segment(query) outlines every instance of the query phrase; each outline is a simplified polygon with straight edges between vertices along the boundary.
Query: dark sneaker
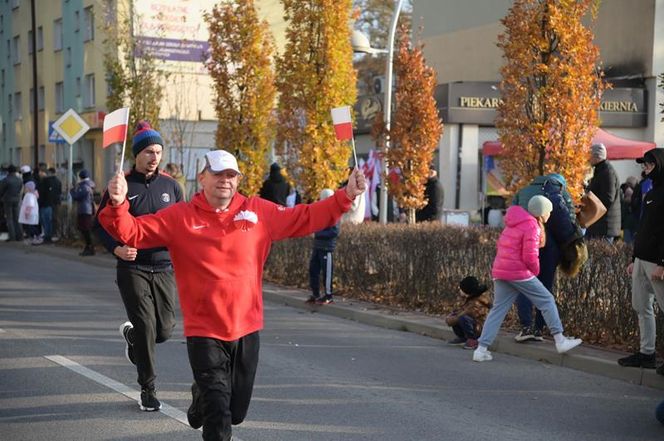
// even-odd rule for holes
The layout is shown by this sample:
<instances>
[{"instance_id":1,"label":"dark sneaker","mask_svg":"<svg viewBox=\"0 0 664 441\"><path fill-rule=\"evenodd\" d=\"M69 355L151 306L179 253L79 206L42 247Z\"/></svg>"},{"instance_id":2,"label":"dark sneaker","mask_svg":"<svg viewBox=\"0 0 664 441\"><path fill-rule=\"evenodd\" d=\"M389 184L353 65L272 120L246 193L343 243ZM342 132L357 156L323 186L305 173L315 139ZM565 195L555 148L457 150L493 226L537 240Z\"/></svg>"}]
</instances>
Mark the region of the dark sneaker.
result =
<instances>
[{"instance_id":1,"label":"dark sneaker","mask_svg":"<svg viewBox=\"0 0 664 441\"><path fill-rule=\"evenodd\" d=\"M648 355L638 352L629 356L618 359L618 364L625 367L640 367L648 369L656 369L656 354L654 353Z\"/></svg>"},{"instance_id":2,"label":"dark sneaker","mask_svg":"<svg viewBox=\"0 0 664 441\"><path fill-rule=\"evenodd\" d=\"M477 349L478 345L478 341L476 339L472 339L471 338L467 339L465 344L462 349L473 350Z\"/></svg>"},{"instance_id":3,"label":"dark sneaker","mask_svg":"<svg viewBox=\"0 0 664 441\"><path fill-rule=\"evenodd\" d=\"M95 253L94 249L90 248L85 248L80 254L79 252L79 256L90 256L95 255Z\"/></svg>"},{"instance_id":4,"label":"dark sneaker","mask_svg":"<svg viewBox=\"0 0 664 441\"><path fill-rule=\"evenodd\" d=\"M128 321L122 324L121 323L119 330L126 343L125 350L125 355L128 361L133 364L136 365L135 357L133 351L133 340L130 335L133 335L133 327L132 322Z\"/></svg>"},{"instance_id":5,"label":"dark sneaker","mask_svg":"<svg viewBox=\"0 0 664 441\"><path fill-rule=\"evenodd\" d=\"M516 335L514 339L518 342L524 342L536 339L531 328L529 327L523 327L521 331Z\"/></svg>"},{"instance_id":6,"label":"dark sneaker","mask_svg":"<svg viewBox=\"0 0 664 441\"><path fill-rule=\"evenodd\" d=\"M142 411L156 411L161 409L161 404L156 396L156 392L154 388L145 388L141 390L140 400L139 406Z\"/></svg>"},{"instance_id":7,"label":"dark sneaker","mask_svg":"<svg viewBox=\"0 0 664 441\"><path fill-rule=\"evenodd\" d=\"M663 364L658 367L657 366L656 373L659 375L663 375L664 377L664 364Z\"/></svg>"},{"instance_id":8,"label":"dark sneaker","mask_svg":"<svg viewBox=\"0 0 664 441\"><path fill-rule=\"evenodd\" d=\"M456 337L456 338L448 342L449 345L462 346L466 343L466 339L462 337Z\"/></svg>"},{"instance_id":9,"label":"dark sneaker","mask_svg":"<svg viewBox=\"0 0 664 441\"><path fill-rule=\"evenodd\" d=\"M325 295L323 298L317 301L318 304L329 304L334 303L333 296L331 295Z\"/></svg>"},{"instance_id":10,"label":"dark sneaker","mask_svg":"<svg viewBox=\"0 0 664 441\"><path fill-rule=\"evenodd\" d=\"M534 329L532 335L533 335L533 339L534 341L543 342L544 340L542 330Z\"/></svg>"},{"instance_id":11,"label":"dark sneaker","mask_svg":"<svg viewBox=\"0 0 664 441\"><path fill-rule=\"evenodd\" d=\"M188 423L192 428L197 429L201 427L203 423L202 420L202 416L200 412L200 391L196 383L194 382L191 387L192 397L192 403L188 409L187 414Z\"/></svg>"},{"instance_id":12,"label":"dark sneaker","mask_svg":"<svg viewBox=\"0 0 664 441\"><path fill-rule=\"evenodd\" d=\"M311 295L306 301L305 299L305 303L310 304L314 304L319 302L320 300L320 298L313 295Z\"/></svg>"}]
</instances>

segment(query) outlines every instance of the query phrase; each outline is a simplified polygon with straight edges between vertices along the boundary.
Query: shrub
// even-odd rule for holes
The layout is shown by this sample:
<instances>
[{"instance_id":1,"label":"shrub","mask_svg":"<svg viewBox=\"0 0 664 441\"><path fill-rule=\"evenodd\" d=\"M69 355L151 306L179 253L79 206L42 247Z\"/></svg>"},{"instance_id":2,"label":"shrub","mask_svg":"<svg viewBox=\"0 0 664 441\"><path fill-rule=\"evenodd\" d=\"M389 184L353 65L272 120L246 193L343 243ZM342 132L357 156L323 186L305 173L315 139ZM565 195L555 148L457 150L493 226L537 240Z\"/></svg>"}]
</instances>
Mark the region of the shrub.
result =
<instances>
[{"instance_id":1,"label":"shrub","mask_svg":"<svg viewBox=\"0 0 664 441\"><path fill-rule=\"evenodd\" d=\"M446 315L457 299L458 282L467 275L474 275L487 284L491 281L490 269L495 255L495 242L500 231L482 227L456 227L430 223L413 225L368 223L358 226L343 224L335 255L335 291L343 296L436 315ZM611 245L604 241L590 240L588 244L590 258L577 277L569 278L559 273L554 290L562 321L568 334L583 338L586 342L627 350L638 349L638 322L631 306L630 279L625 270L630 260L631 248L622 242ZM289 286L308 288L308 268L312 239L308 237L275 243L265 268L265 279ZM664 342L664 321L658 316L658 350ZM504 325L516 329L518 325L513 311Z\"/></svg>"}]
</instances>

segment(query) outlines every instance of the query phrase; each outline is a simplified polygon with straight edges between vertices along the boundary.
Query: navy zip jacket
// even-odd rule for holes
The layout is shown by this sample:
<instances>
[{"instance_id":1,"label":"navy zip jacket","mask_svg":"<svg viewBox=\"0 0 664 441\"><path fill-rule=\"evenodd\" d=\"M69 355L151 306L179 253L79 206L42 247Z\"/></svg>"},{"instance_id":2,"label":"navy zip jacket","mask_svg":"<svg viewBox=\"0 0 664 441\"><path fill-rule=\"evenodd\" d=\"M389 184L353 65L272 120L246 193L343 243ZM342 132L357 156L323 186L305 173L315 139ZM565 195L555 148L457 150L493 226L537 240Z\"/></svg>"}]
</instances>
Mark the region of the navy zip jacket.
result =
<instances>
[{"instance_id":1,"label":"navy zip jacket","mask_svg":"<svg viewBox=\"0 0 664 441\"><path fill-rule=\"evenodd\" d=\"M315 232L314 237L314 249L330 252L334 251L336 244L337 237L339 236L340 230L340 225L338 222L337 224L319 231Z\"/></svg>"},{"instance_id":2,"label":"navy zip jacket","mask_svg":"<svg viewBox=\"0 0 664 441\"><path fill-rule=\"evenodd\" d=\"M147 179L145 175L133 169L125 176L128 186L127 199L130 206L129 211L133 216L138 217L142 215L151 214L183 200L180 185L171 177L159 171ZM118 267L127 267L147 271L163 271L172 269L170 256L166 247L139 249L135 261L126 261L116 257ZM112 254L116 246L124 245L117 241L103 229L96 219L94 230L106 249ZM108 191L104 193L98 212L102 210L108 202Z\"/></svg>"}]
</instances>

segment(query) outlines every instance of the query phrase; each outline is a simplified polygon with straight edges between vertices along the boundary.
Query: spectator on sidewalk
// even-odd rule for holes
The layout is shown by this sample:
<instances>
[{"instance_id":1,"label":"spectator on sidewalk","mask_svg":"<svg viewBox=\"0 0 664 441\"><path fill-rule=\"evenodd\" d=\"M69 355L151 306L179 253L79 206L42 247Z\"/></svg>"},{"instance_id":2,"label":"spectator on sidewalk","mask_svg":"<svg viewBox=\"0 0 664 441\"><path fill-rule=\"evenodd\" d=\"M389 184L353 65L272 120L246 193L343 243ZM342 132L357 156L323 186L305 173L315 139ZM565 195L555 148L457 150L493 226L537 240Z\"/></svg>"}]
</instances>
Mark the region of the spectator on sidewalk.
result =
<instances>
[{"instance_id":1,"label":"spectator on sidewalk","mask_svg":"<svg viewBox=\"0 0 664 441\"><path fill-rule=\"evenodd\" d=\"M539 251L539 261L540 271L537 277L548 291L552 293L558 266L561 262L564 253L575 248L576 242L583 241L583 235L577 223L571 198L567 190L565 178L558 173L535 177L532 182L517 193L513 200L513 204L517 204L526 209L531 198L538 194L546 197L552 204L552 210L549 220L544 224L546 239L545 244ZM538 341L544 341L543 334L545 322L541 312L536 309L534 322L533 318L533 304L524 294L518 294L516 302L521 331L514 337L517 342Z\"/></svg>"},{"instance_id":2,"label":"spectator on sidewalk","mask_svg":"<svg viewBox=\"0 0 664 441\"><path fill-rule=\"evenodd\" d=\"M157 411L162 407L156 392L156 344L165 342L169 339L175 326L176 289L171 255L164 246L139 247L111 235L109 231L96 223L96 231L106 249L116 257L116 279L128 320L120 325L120 332L125 341L125 357L136 367L137 381L141 388L139 408L143 411ZM158 170L162 157L164 142L159 132L155 130L145 121L140 121L133 136L132 151L135 161L131 170L123 179L127 186L127 210L130 215L140 219L157 213L183 200L181 188L176 181ZM100 212L109 202L109 195L107 191L100 202Z\"/></svg>"},{"instance_id":3,"label":"spectator on sidewalk","mask_svg":"<svg viewBox=\"0 0 664 441\"><path fill-rule=\"evenodd\" d=\"M99 219L102 226L114 236L131 246L138 248L168 247L173 259L190 363L195 381L192 387L192 403L187 414L190 425L195 428L203 427L203 437L206 441L231 440L232 425L244 421L250 403L258 360L259 332L263 328L262 273L272 242L292 237L304 236L337 223L356 197L364 191L366 186L363 173L356 169L349 179L349 184L329 198L312 204L301 204L291 208L284 208L259 197L246 197L236 192L241 176L235 156L222 149L206 153L204 167L197 176L203 190L186 203L180 203L148 216L133 217L128 211L126 179L119 173L108 184L110 203L100 212Z\"/></svg>"},{"instance_id":4,"label":"spectator on sidewalk","mask_svg":"<svg viewBox=\"0 0 664 441\"><path fill-rule=\"evenodd\" d=\"M658 148L647 151L642 159L646 177L652 180L652 189L644 195L641 216L635 237L633 252L633 262L628 265L627 272L631 276L632 306L637 314L639 326L640 340L639 351L631 355L618 360L619 365L627 367L637 367L652 369L656 369L656 354L655 350L656 332L654 305L655 299L660 308L664 307L664 152ZM664 367L660 366L657 370L658 374L664 375Z\"/></svg>"},{"instance_id":5,"label":"spectator on sidewalk","mask_svg":"<svg viewBox=\"0 0 664 441\"><path fill-rule=\"evenodd\" d=\"M441 183L439 182L437 172L432 166L429 171L429 176L425 184L424 196L427 201L426 205L423 208L416 211L416 222L436 221L441 222L443 213L444 195L444 189Z\"/></svg>"},{"instance_id":6,"label":"spectator on sidewalk","mask_svg":"<svg viewBox=\"0 0 664 441\"><path fill-rule=\"evenodd\" d=\"M85 242L85 247L79 255L84 256L90 256L95 254L95 251L91 234L95 212L94 203L94 194L95 184L90 178L90 174L86 169L82 169L79 173L79 181L75 187L70 190L71 197L77 204L77 227Z\"/></svg>"},{"instance_id":7,"label":"spectator on sidewalk","mask_svg":"<svg viewBox=\"0 0 664 441\"><path fill-rule=\"evenodd\" d=\"M54 209L60 203L61 191L61 183L55 175L55 169L52 168L47 170L39 168L40 179L37 188L40 196L39 201L39 215L41 224L43 231L43 244L52 244L54 217Z\"/></svg>"},{"instance_id":8,"label":"spectator on sidewalk","mask_svg":"<svg viewBox=\"0 0 664 441\"><path fill-rule=\"evenodd\" d=\"M492 356L488 349L493 342L506 315L519 294L524 294L542 313L554 339L557 353L565 353L583 342L579 339L569 339L563 335L563 328L553 296L536 277L539 273L539 248L544 245L546 238L544 228L553 208L550 200L543 196L538 195L531 198L528 203L528 211L517 205L512 205L507 211L505 218L506 225L497 242L497 253L493 264L492 275L494 282L494 302L483 327L478 347L473 354L473 360L479 362L492 360Z\"/></svg>"},{"instance_id":9,"label":"spectator on sidewalk","mask_svg":"<svg viewBox=\"0 0 664 441\"><path fill-rule=\"evenodd\" d=\"M264 182L260 190L259 195L262 198L282 206L287 206L287 199L291 190L291 186L286 180L282 173L282 170L278 163L274 162L270 167L269 177Z\"/></svg>"},{"instance_id":10,"label":"spectator on sidewalk","mask_svg":"<svg viewBox=\"0 0 664 441\"><path fill-rule=\"evenodd\" d=\"M25 189L19 213L19 222L23 227L27 244L35 244L40 242L39 236L40 232L39 227L39 205L38 201L39 197L34 181L29 181L24 184Z\"/></svg>"},{"instance_id":11,"label":"spectator on sidewalk","mask_svg":"<svg viewBox=\"0 0 664 441\"><path fill-rule=\"evenodd\" d=\"M333 254L336 246L336 242L340 232L340 223L331 226L314 233L313 247L309 265L309 280L312 293L305 303L311 303L328 304L333 303L333 283L334 265ZM334 191L328 188L321 191L319 200L324 200L334 195ZM320 298L320 279L321 272L323 273L324 297ZM361 197L361 195L354 198L357 199Z\"/></svg>"},{"instance_id":12,"label":"spectator on sidewalk","mask_svg":"<svg viewBox=\"0 0 664 441\"><path fill-rule=\"evenodd\" d=\"M4 213L8 232L8 237L7 241L21 241L23 238L23 233L19 221L19 211L21 199L21 193L23 189L23 183L17 172L15 165L9 165L7 171L7 175L0 183L0 200L2 200Z\"/></svg>"},{"instance_id":13,"label":"spectator on sidewalk","mask_svg":"<svg viewBox=\"0 0 664 441\"><path fill-rule=\"evenodd\" d=\"M483 323L488 311L492 305L489 295L487 285L480 284L477 278L471 276L467 276L461 281L459 286L461 296L464 301L446 317L446 324L451 327L456 336L449 344L456 345L463 345L463 349L476 349L478 345L477 339L479 338Z\"/></svg>"},{"instance_id":14,"label":"spectator on sidewalk","mask_svg":"<svg viewBox=\"0 0 664 441\"><path fill-rule=\"evenodd\" d=\"M607 159L607 152L604 144L594 144L591 148L591 157L590 162L594 170L593 175L587 187L587 191L592 191L599 199L608 211L598 220L593 224L589 226L586 232L586 236L590 238L603 238L610 242L620 236L621 222L620 191L620 182L617 173L612 165Z\"/></svg>"}]
</instances>

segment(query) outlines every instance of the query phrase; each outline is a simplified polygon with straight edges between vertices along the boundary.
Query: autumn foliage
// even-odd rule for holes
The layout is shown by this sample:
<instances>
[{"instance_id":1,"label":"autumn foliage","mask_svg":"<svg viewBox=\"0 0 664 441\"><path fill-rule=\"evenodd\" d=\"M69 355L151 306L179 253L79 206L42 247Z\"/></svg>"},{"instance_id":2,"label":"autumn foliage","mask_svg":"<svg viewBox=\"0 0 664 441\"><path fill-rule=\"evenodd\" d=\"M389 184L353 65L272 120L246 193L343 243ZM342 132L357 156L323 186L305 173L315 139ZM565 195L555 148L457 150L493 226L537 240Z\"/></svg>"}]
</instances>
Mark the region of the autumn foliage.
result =
<instances>
[{"instance_id":1,"label":"autumn foliage","mask_svg":"<svg viewBox=\"0 0 664 441\"><path fill-rule=\"evenodd\" d=\"M604 88L599 67L599 51L593 42L593 34L582 22L587 15L594 21L598 0L515 0L506 17L501 21L506 31L498 37L498 45L503 51L505 64L501 70L502 78L500 85L502 97L496 122L500 140L504 148L501 167L509 189L513 191L528 183L534 176L555 172L565 176L573 197L578 198L582 191L583 180L588 170L589 150L592 138L599 123L598 116L600 101Z\"/></svg>"},{"instance_id":2,"label":"autumn foliage","mask_svg":"<svg viewBox=\"0 0 664 441\"><path fill-rule=\"evenodd\" d=\"M415 223L415 210L424 207L427 202L424 196L424 189L429 173L429 169L443 130L443 126L439 116L434 95L434 91L437 83L434 69L426 65L422 50L423 45L412 46L406 27L402 27L399 34L398 51L394 61L394 72L397 82L395 97L395 108L391 121L390 139L391 143L387 156L389 168L398 170L400 179L390 180L388 186L389 193L395 197L399 206L407 210L409 223ZM384 127L381 123L380 116L378 133L384 132ZM378 131L374 131L374 137Z\"/></svg>"},{"instance_id":3,"label":"autumn foliage","mask_svg":"<svg viewBox=\"0 0 664 441\"><path fill-rule=\"evenodd\" d=\"M277 86L280 96L278 106L278 121L276 150L284 159L288 175L301 185L305 199L317 199L319 191L325 188L336 188L347 176L347 168L352 155L349 143L337 141L335 137L330 113L332 108L348 105L352 107L356 99L356 77L352 62L349 22L351 10L351 0L282 0L287 24L285 54L277 60Z\"/></svg>"},{"instance_id":4,"label":"autumn foliage","mask_svg":"<svg viewBox=\"0 0 664 441\"><path fill-rule=\"evenodd\" d=\"M275 119L273 113L276 92L271 58L274 52L274 41L269 33L267 21L259 21L253 0L236 0L217 5L204 16L209 29L210 55L207 66L214 83L214 102L217 119L216 146L234 154L244 175L240 188L245 195L253 195L258 193L269 164L268 155L274 135Z\"/></svg>"}]
</instances>

